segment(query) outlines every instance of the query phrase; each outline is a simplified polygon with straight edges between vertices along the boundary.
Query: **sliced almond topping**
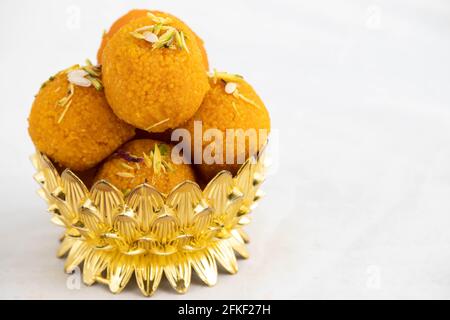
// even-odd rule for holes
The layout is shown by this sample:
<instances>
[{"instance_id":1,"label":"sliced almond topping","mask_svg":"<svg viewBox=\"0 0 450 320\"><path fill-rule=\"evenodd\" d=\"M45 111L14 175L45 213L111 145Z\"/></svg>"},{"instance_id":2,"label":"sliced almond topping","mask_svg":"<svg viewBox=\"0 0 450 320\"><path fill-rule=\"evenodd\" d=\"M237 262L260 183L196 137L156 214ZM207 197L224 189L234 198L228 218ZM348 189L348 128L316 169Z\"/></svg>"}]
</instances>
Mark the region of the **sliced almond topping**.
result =
<instances>
[{"instance_id":1,"label":"sliced almond topping","mask_svg":"<svg viewBox=\"0 0 450 320\"><path fill-rule=\"evenodd\" d=\"M237 87L237 84L234 82L228 82L225 87L225 92L228 94L232 94L236 91Z\"/></svg>"},{"instance_id":2,"label":"sliced almond topping","mask_svg":"<svg viewBox=\"0 0 450 320\"><path fill-rule=\"evenodd\" d=\"M156 43L158 40L158 36L155 34L151 32L148 31L143 34L144 38L144 40L145 40L150 43Z\"/></svg>"}]
</instances>

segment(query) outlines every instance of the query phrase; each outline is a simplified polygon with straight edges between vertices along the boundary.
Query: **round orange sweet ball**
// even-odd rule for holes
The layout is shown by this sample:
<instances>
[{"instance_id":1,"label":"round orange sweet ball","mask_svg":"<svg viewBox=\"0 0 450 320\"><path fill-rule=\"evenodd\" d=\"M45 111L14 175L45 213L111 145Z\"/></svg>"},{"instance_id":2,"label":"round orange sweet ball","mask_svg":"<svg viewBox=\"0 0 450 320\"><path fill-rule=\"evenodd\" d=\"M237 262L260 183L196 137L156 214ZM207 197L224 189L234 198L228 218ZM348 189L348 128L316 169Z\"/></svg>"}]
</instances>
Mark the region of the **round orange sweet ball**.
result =
<instances>
[{"instance_id":1,"label":"round orange sweet ball","mask_svg":"<svg viewBox=\"0 0 450 320\"><path fill-rule=\"evenodd\" d=\"M68 69L49 79L42 87L34 100L29 117L29 133L37 149L44 153L57 163L63 167L78 171L91 169L115 151L115 149L133 137L135 133L135 129L118 118L111 110L105 98L103 90L98 90L92 85L88 87L72 85L72 95L69 91ZM81 67L76 65L75 69Z\"/></svg>"},{"instance_id":2,"label":"round orange sweet ball","mask_svg":"<svg viewBox=\"0 0 450 320\"><path fill-rule=\"evenodd\" d=\"M99 170L95 179L96 181L105 180L111 183L125 193L130 191L135 187L143 183L147 183L152 185L158 190L166 194L179 184L187 180L195 182L195 176L191 165L183 163L179 164L175 164L171 158L171 154L172 146L156 140L146 139L137 139L129 142L123 146L107 161L103 165Z\"/></svg>"},{"instance_id":3,"label":"round orange sweet ball","mask_svg":"<svg viewBox=\"0 0 450 320\"><path fill-rule=\"evenodd\" d=\"M102 64L102 59L103 51L107 44L110 38L122 27L131 21L138 18L144 17L148 14L149 10L143 9L133 9L126 14L122 16L113 23L108 31L104 33L102 39L101 44L97 53L97 60L99 64ZM205 49L203 40L195 33L191 30L195 34L195 39L201 51L202 56L205 70L209 70L209 65L207 53ZM160 14L163 12L157 11L152 12L156 14Z\"/></svg>"},{"instance_id":4,"label":"round orange sweet ball","mask_svg":"<svg viewBox=\"0 0 450 320\"><path fill-rule=\"evenodd\" d=\"M152 132L162 132L180 125L192 117L199 107L209 87L208 81L203 62L203 57L195 35L184 23L172 15L156 12L141 17L133 19L121 27L107 42L102 54L103 80L107 99L116 115L126 122L138 128Z\"/></svg>"},{"instance_id":5,"label":"round orange sweet ball","mask_svg":"<svg viewBox=\"0 0 450 320\"><path fill-rule=\"evenodd\" d=\"M271 126L269 114L263 102L253 88L241 76L220 72L216 72L210 79L211 87L197 112L183 127L189 130L192 139L201 139L201 149L192 148L192 157L195 164L195 156L203 163L195 165L204 180L209 181L220 171L227 170L235 175L245 160L254 155L266 144ZM212 135L209 142L202 136L195 137L195 122L201 125L203 135L210 129L217 130L223 139L221 145L216 135ZM209 162L216 161L213 157L217 157L224 163L208 163L207 156L211 158ZM230 134L227 139L227 130L233 130ZM194 140L190 143L194 146Z\"/></svg>"}]
</instances>

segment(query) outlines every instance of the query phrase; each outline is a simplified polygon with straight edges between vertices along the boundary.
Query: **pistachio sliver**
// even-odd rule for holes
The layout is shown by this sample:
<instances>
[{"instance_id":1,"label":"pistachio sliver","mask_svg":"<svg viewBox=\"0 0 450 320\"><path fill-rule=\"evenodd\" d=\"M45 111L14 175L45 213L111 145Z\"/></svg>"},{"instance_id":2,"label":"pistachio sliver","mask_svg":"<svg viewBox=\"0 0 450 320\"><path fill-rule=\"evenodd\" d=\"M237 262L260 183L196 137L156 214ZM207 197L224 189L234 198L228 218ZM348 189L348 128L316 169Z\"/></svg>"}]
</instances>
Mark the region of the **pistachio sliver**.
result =
<instances>
[{"instance_id":1,"label":"pistachio sliver","mask_svg":"<svg viewBox=\"0 0 450 320\"><path fill-rule=\"evenodd\" d=\"M181 48L186 50L189 55L190 52L188 48L185 40L186 36L184 35L183 31L180 31L181 44Z\"/></svg>"},{"instance_id":2,"label":"pistachio sliver","mask_svg":"<svg viewBox=\"0 0 450 320\"><path fill-rule=\"evenodd\" d=\"M153 154L153 169L155 173L159 173L160 172L161 164L161 155L160 151L158 147L158 144L155 144Z\"/></svg>"},{"instance_id":3,"label":"pistachio sliver","mask_svg":"<svg viewBox=\"0 0 450 320\"><path fill-rule=\"evenodd\" d=\"M132 31L131 33L130 31L130 35L131 35L136 38L141 40L145 39L145 36L142 34L138 32L134 31Z\"/></svg>"},{"instance_id":4,"label":"pistachio sliver","mask_svg":"<svg viewBox=\"0 0 450 320\"><path fill-rule=\"evenodd\" d=\"M126 169L130 170L134 170L134 168L124 162L119 163L122 164L120 165Z\"/></svg>"},{"instance_id":5,"label":"pistachio sliver","mask_svg":"<svg viewBox=\"0 0 450 320\"><path fill-rule=\"evenodd\" d=\"M176 31L175 34L176 44L177 42L178 47L182 48L183 46L182 40L181 37L181 32Z\"/></svg>"},{"instance_id":6,"label":"pistachio sliver","mask_svg":"<svg viewBox=\"0 0 450 320\"><path fill-rule=\"evenodd\" d=\"M159 34L162 29L163 25L160 23L159 23L154 27L153 32L155 35L159 35Z\"/></svg>"},{"instance_id":7,"label":"pistachio sliver","mask_svg":"<svg viewBox=\"0 0 450 320\"><path fill-rule=\"evenodd\" d=\"M261 106L256 103L252 100L243 95L236 90L233 95L238 98L239 98L248 103L259 109L262 109Z\"/></svg>"},{"instance_id":8,"label":"pistachio sliver","mask_svg":"<svg viewBox=\"0 0 450 320\"><path fill-rule=\"evenodd\" d=\"M62 113L58 119L57 123L60 124L65 116L72 102L72 100L70 100L65 106L65 107Z\"/></svg>"},{"instance_id":9,"label":"pistachio sliver","mask_svg":"<svg viewBox=\"0 0 450 320\"><path fill-rule=\"evenodd\" d=\"M228 73L226 72L218 72L215 68L213 73L212 78L216 80L219 79L223 80L226 82L233 82L238 81L243 79L243 77L241 75Z\"/></svg>"},{"instance_id":10,"label":"pistachio sliver","mask_svg":"<svg viewBox=\"0 0 450 320\"><path fill-rule=\"evenodd\" d=\"M137 29L132 32L141 33L145 31L149 31L154 32L154 28L156 27L155 25L152 25L148 26L144 26Z\"/></svg>"},{"instance_id":11,"label":"pistachio sliver","mask_svg":"<svg viewBox=\"0 0 450 320\"><path fill-rule=\"evenodd\" d=\"M163 18L165 17L158 17L151 12L148 12L147 14L150 19L152 19L152 21L156 23L167 24L171 22L172 21L169 17Z\"/></svg>"},{"instance_id":12,"label":"pistachio sliver","mask_svg":"<svg viewBox=\"0 0 450 320\"><path fill-rule=\"evenodd\" d=\"M144 163L148 168L152 168L153 164L152 166L152 161L148 155L144 153L143 152Z\"/></svg>"},{"instance_id":13,"label":"pistachio sliver","mask_svg":"<svg viewBox=\"0 0 450 320\"><path fill-rule=\"evenodd\" d=\"M64 106L70 101L73 96L74 92L74 85L71 83L69 83L68 90L66 96L59 100L57 103L58 106Z\"/></svg>"},{"instance_id":14,"label":"pistachio sliver","mask_svg":"<svg viewBox=\"0 0 450 320\"><path fill-rule=\"evenodd\" d=\"M173 39L176 30L172 28L168 30L159 38L158 42L154 43L153 48L153 49L157 49L169 44Z\"/></svg>"},{"instance_id":15,"label":"pistachio sliver","mask_svg":"<svg viewBox=\"0 0 450 320\"><path fill-rule=\"evenodd\" d=\"M85 66L87 67L83 67L82 70L83 70L89 74L90 76L95 77L100 77L101 75L98 69L92 66Z\"/></svg>"},{"instance_id":16,"label":"pistachio sliver","mask_svg":"<svg viewBox=\"0 0 450 320\"><path fill-rule=\"evenodd\" d=\"M134 174L127 172L117 172L116 175L117 175L124 178L135 178Z\"/></svg>"},{"instance_id":17,"label":"pistachio sliver","mask_svg":"<svg viewBox=\"0 0 450 320\"><path fill-rule=\"evenodd\" d=\"M95 88L97 91L101 91L103 89L103 85L100 79L88 75L87 77L86 75L86 79L88 79Z\"/></svg>"}]
</instances>

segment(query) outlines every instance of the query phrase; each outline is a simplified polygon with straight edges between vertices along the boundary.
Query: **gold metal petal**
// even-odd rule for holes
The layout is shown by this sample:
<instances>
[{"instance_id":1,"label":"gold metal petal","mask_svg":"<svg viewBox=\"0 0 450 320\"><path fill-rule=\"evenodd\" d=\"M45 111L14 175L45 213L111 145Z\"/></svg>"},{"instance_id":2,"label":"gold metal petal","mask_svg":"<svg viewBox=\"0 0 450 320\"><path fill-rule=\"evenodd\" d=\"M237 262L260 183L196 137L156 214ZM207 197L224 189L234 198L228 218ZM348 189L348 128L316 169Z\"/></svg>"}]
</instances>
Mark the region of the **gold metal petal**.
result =
<instances>
[{"instance_id":1,"label":"gold metal petal","mask_svg":"<svg viewBox=\"0 0 450 320\"><path fill-rule=\"evenodd\" d=\"M235 178L235 181L238 187L242 190L245 195L253 185L253 177L255 169L255 167L251 162L249 158L239 170Z\"/></svg>"},{"instance_id":2,"label":"gold metal petal","mask_svg":"<svg viewBox=\"0 0 450 320\"><path fill-rule=\"evenodd\" d=\"M84 261L83 270L83 282L87 285L91 285L95 283L97 277L101 275L102 272L106 269L110 259L110 254L99 251L92 250L89 254Z\"/></svg>"},{"instance_id":3,"label":"gold metal petal","mask_svg":"<svg viewBox=\"0 0 450 320\"><path fill-rule=\"evenodd\" d=\"M228 239L227 240L235 252L237 252L241 257L245 259L249 258L250 255L247 248L245 244L237 240L233 237L232 237Z\"/></svg>"},{"instance_id":4,"label":"gold metal petal","mask_svg":"<svg viewBox=\"0 0 450 320\"><path fill-rule=\"evenodd\" d=\"M240 169L234 180L235 180L236 186L243 192L244 196L243 201L243 205L248 206L252 204L254 196L256 191L259 186L254 184L255 178L254 180L256 169L256 164L252 163L252 158L249 158L246 162Z\"/></svg>"},{"instance_id":5,"label":"gold metal petal","mask_svg":"<svg viewBox=\"0 0 450 320\"><path fill-rule=\"evenodd\" d=\"M239 229L235 229L239 234L244 241L245 243L249 243L250 242L250 238L246 232L241 228L237 228Z\"/></svg>"},{"instance_id":6,"label":"gold metal petal","mask_svg":"<svg viewBox=\"0 0 450 320\"><path fill-rule=\"evenodd\" d=\"M128 195L126 200L127 206L135 212L135 216L140 226L141 230L145 233L149 231L151 224L156 218L158 213L161 209L164 204L164 198L161 193L157 191L154 187L144 184L137 187Z\"/></svg>"},{"instance_id":7,"label":"gold metal petal","mask_svg":"<svg viewBox=\"0 0 450 320\"><path fill-rule=\"evenodd\" d=\"M250 207L251 210L254 210L256 207L258 203L265 195L265 194L261 189L257 190L254 197L253 202Z\"/></svg>"},{"instance_id":8,"label":"gold metal petal","mask_svg":"<svg viewBox=\"0 0 450 320\"><path fill-rule=\"evenodd\" d=\"M109 263L107 274L108 272L109 287L112 293L120 293L125 287L128 283L133 273L134 269L133 257L123 256L125 255L120 255L116 258L111 260L110 265Z\"/></svg>"},{"instance_id":9,"label":"gold metal petal","mask_svg":"<svg viewBox=\"0 0 450 320\"><path fill-rule=\"evenodd\" d=\"M81 263L92 250L90 246L85 242L81 240L77 240L73 245L66 260L64 268L66 273L71 273L74 269L76 267Z\"/></svg>"},{"instance_id":10,"label":"gold metal petal","mask_svg":"<svg viewBox=\"0 0 450 320\"><path fill-rule=\"evenodd\" d=\"M138 286L143 294L146 296L151 296L157 289L161 280L163 272L163 267L159 265L158 261L153 261L148 257L141 257L139 262L135 270L135 275Z\"/></svg>"},{"instance_id":11,"label":"gold metal petal","mask_svg":"<svg viewBox=\"0 0 450 320\"><path fill-rule=\"evenodd\" d=\"M243 194L235 185L231 173L227 171L221 171L207 186L204 192L209 201L214 209L214 216L226 227L233 227L233 224L243 200Z\"/></svg>"},{"instance_id":12,"label":"gold metal petal","mask_svg":"<svg viewBox=\"0 0 450 320\"><path fill-rule=\"evenodd\" d=\"M114 219L114 227L117 231L120 237L125 240L128 245L132 245L140 236L138 223L134 217L134 211L129 210L117 215Z\"/></svg>"},{"instance_id":13,"label":"gold metal petal","mask_svg":"<svg viewBox=\"0 0 450 320\"><path fill-rule=\"evenodd\" d=\"M97 234L99 234L105 231L106 227L102 220L101 216L97 209L93 204L91 200L87 199L80 207L79 212L80 219L83 223L87 229Z\"/></svg>"},{"instance_id":14,"label":"gold metal petal","mask_svg":"<svg viewBox=\"0 0 450 320\"><path fill-rule=\"evenodd\" d=\"M255 187L259 187L265 180L265 175L260 172L255 172L253 179L253 186Z\"/></svg>"},{"instance_id":15,"label":"gold metal petal","mask_svg":"<svg viewBox=\"0 0 450 320\"><path fill-rule=\"evenodd\" d=\"M243 244L247 243L246 242L241 234L238 229L234 229L230 232L232 236L233 237L239 242Z\"/></svg>"},{"instance_id":16,"label":"gold metal petal","mask_svg":"<svg viewBox=\"0 0 450 320\"><path fill-rule=\"evenodd\" d=\"M124 204L123 195L119 190L106 181L102 180L94 184L91 190L91 199L93 203L98 209L99 213L103 220L107 225L112 226L114 217L119 213Z\"/></svg>"},{"instance_id":17,"label":"gold metal petal","mask_svg":"<svg viewBox=\"0 0 450 320\"><path fill-rule=\"evenodd\" d=\"M81 202L85 199L88 192L87 188L81 180L70 170L66 169L61 176L62 187L66 196L66 201L67 203L73 211L76 211L81 204Z\"/></svg>"},{"instance_id":18,"label":"gold metal petal","mask_svg":"<svg viewBox=\"0 0 450 320\"><path fill-rule=\"evenodd\" d=\"M216 261L213 255L208 251L207 251L193 255L190 260L193 268L203 282L205 282L208 286L212 286L216 284L217 280L217 266Z\"/></svg>"},{"instance_id":19,"label":"gold metal petal","mask_svg":"<svg viewBox=\"0 0 450 320\"><path fill-rule=\"evenodd\" d=\"M74 243L78 241L73 238L65 236L64 237L61 241L61 243L58 249L57 253L57 257L60 258L66 255L67 253L71 248L74 244Z\"/></svg>"},{"instance_id":20,"label":"gold metal petal","mask_svg":"<svg viewBox=\"0 0 450 320\"><path fill-rule=\"evenodd\" d=\"M38 152L38 159L40 169L44 177L43 180L43 187L49 192L51 192L57 188L60 184L60 179L59 175L57 171L50 160L49 161L48 157Z\"/></svg>"},{"instance_id":21,"label":"gold metal petal","mask_svg":"<svg viewBox=\"0 0 450 320\"><path fill-rule=\"evenodd\" d=\"M189 181L185 181L176 187L169 195L166 202L168 206L172 207L176 211L177 217L181 227L191 226L195 212L197 206L202 203L203 197L201 190L197 184L193 182Z\"/></svg>"},{"instance_id":22,"label":"gold metal petal","mask_svg":"<svg viewBox=\"0 0 450 320\"><path fill-rule=\"evenodd\" d=\"M245 216L241 218L240 218L238 222L239 225L242 226L248 225L251 221L250 217L249 216Z\"/></svg>"},{"instance_id":23,"label":"gold metal petal","mask_svg":"<svg viewBox=\"0 0 450 320\"><path fill-rule=\"evenodd\" d=\"M223 171L213 178L213 179L206 187L204 191L205 196L208 198L211 205L215 211L215 215L221 215L225 213L227 208L228 202L228 197L233 187L233 181L231 173L228 171Z\"/></svg>"},{"instance_id":24,"label":"gold metal petal","mask_svg":"<svg viewBox=\"0 0 450 320\"><path fill-rule=\"evenodd\" d=\"M193 224L192 229L193 233L197 235L200 235L205 232L209 232L208 227L212 224L214 212L213 210L209 209L210 210L205 210L196 214L194 218L195 223Z\"/></svg>"},{"instance_id":25,"label":"gold metal petal","mask_svg":"<svg viewBox=\"0 0 450 320\"><path fill-rule=\"evenodd\" d=\"M62 220L61 216L57 215L53 215L50 220L51 220L51 222L61 227L65 227L66 225L65 221Z\"/></svg>"},{"instance_id":26,"label":"gold metal petal","mask_svg":"<svg viewBox=\"0 0 450 320\"><path fill-rule=\"evenodd\" d=\"M45 201L49 203L50 203L50 201L47 191L44 189L39 189L38 191L37 189L37 194Z\"/></svg>"},{"instance_id":27,"label":"gold metal petal","mask_svg":"<svg viewBox=\"0 0 450 320\"><path fill-rule=\"evenodd\" d=\"M191 277L191 267L188 258L185 256L177 259L178 263L170 264L164 267L164 272L171 286L179 293L185 293L188 289L190 285Z\"/></svg>"},{"instance_id":28,"label":"gold metal petal","mask_svg":"<svg viewBox=\"0 0 450 320\"><path fill-rule=\"evenodd\" d=\"M34 180L39 184L41 185L45 185L46 179L45 175L43 171L39 171L33 175Z\"/></svg>"},{"instance_id":29,"label":"gold metal petal","mask_svg":"<svg viewBox=\"0 0 450 320\"><path fill-rule=\"evenodd\" d=\"M173 239L176 235L178 228L178 222L176 218L169 212L165 212L153 222L151 228L151 232L155 237L155 238L164 243L169 241Z\"/></svg>"},{"instance_id":30,"label":"gold metal petal","mask_svg":"<svg viewBox=\"0 0 450 320\"><path fill-rule=\"evenodd\" d=\"M65 200L65 195L62 188L58 187L49 195L51 203L54 204L49 206L49 211L60 218L60 220L66 225L64 226L70 227L74 221L78 218L78 213L70 208L67 204Z\"/></svg>"},{"instance_id":31,"label":"gold metal petal","mask_svg":"<svg viewBox=\"0 0 450 320\"><path fill-rule=\"evenodd\" d=\"M210 251L213 255L219 262L229 273L234 274L238 271L238 268L235 254L230 244L226 241L217 241L210 249Z\"/></svg>"}]
</instances>

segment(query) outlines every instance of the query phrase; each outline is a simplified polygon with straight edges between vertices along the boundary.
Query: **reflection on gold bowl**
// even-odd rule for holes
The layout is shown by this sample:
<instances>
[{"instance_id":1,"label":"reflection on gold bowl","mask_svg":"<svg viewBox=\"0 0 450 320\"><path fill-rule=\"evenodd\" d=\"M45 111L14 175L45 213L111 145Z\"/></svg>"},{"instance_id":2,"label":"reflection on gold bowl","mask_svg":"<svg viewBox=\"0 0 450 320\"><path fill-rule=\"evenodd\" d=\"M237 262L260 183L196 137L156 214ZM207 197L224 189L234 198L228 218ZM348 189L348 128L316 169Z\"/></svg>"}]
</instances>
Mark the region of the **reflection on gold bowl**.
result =
<instances>
[{"instance_id":1,"label":"reflection on gold bowl","mask_svg":"<svg viewBox=\"0 0 450 320\"><path fill-rule=\"evenodd\" d=\"M174 188L168 195L164 195L148 184L138 186L125 196L116 187L105 181L99 181L89 190L75 174L66 169L60 176L48 157L38 152L31 159L38 172L33 177L42 186L38 193L48 204L53 222L65 229L57 255L61 257L66 256L65 271L70 273L78 266L82 266L84 284L91 285L97 282L108 285L113 294L122 291L134 274L138 286L144 296L150 296L155 292L164 274L173 288L180 293L185 293L190 285L192 268L203 281L211 286L217 282L217 262L230 273L234 274L238 270L235 252L245 259L249 256L246 247L249 238L242 228L250 222L249 214L261 196L259 188L264 179L264 152L246 161L234 178L228 171L220 172L203 190L194 182L187 181Z\"/></svg>"}]
</instances>

